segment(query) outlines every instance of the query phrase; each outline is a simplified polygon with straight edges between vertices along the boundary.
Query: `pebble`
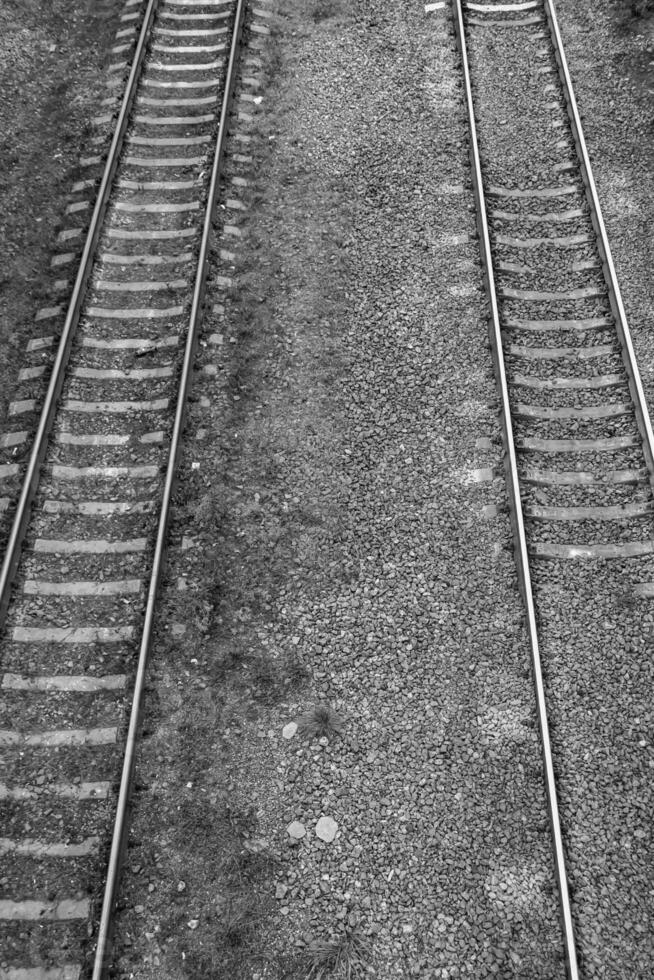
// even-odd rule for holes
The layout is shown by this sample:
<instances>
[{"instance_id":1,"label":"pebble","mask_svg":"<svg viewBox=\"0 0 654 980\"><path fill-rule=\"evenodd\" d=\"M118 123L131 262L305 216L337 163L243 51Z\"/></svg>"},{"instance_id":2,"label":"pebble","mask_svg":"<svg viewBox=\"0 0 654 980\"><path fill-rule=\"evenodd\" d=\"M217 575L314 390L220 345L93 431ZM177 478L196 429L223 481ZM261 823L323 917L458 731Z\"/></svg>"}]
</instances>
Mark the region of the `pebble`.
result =
<instances>
[{"instance_id":1,"label":"pebble","mask_svg":"<svg viewBox=\"0 0 654 980\"><path fill-rule=\"evenodd\" d=\"M287 832L290 837L295 840L300 840L306 835L306 827L300 821L292 821L287 827Z\"/></svg>"},{"instance_id":2,"label":"pebble","mask_svg":"<svg viewBox=\"0 0 654 980\"><path fill-rule=\"evenodd\" d=\"M245 849L252 853L261 853L269 847L269 842L263 838L255 838L244 841L244 845Z\"/></svg>"},{"instance_id":3,"label":"pebble","mask_svg":"<svg viewBox=\"0 0 654 980\"><path fill-rule=\"evenodd\" d=\"M338 828L338 824L330 817L321 817L316 824L315 832L318 837L327 843L333 842Z\"/></svg>"},{"instance_id":4,"label":"pebble","mask_svg":"<svg viewBox=\"0 0 654 980\"><path fill-rule=\"evenodd\" d=\"M282 730L282 735L284 739L290 740L296 734L298 727L297 722L289 722Z\"/></svg>"}]
</instances>

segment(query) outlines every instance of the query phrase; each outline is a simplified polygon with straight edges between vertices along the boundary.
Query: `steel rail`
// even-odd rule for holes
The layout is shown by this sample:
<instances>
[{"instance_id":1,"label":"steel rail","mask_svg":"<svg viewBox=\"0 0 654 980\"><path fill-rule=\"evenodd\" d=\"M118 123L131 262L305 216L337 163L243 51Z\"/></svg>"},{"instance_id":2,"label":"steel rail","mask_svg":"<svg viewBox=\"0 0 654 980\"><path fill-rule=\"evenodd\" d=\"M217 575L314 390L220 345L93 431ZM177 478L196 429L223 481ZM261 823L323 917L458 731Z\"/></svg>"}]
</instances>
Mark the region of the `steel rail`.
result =
<instances>
[{"instance_id":1,"label":"steel rail","mask_svg":"<svg viewBox=\"0 0 654 980\"><path fill-rule=\"evenodd\" d=\"M552 839L568 980L579 980L579 974L564 851L549 730L545 692L522 506L516 454L510 410L508 387L504 361L504 353L479 150L461 0L455 0L455 31L462 61L465 96L470 132L470 145L473 183L482 256L491 311L490 336L492 353L501 402L500 418L503 431L505 452L505 465L515 545L515 556L519 581L525 605L537 710L541 737L542 758Z\"/></svg>"},{"instance_id":2,"label":"steel rail","mask_svg":"<svg viewBox=\"0 0 654 980\"><path fill-rule=\"evenodd\" d=\"M589 156L583 133L581 121L564 50L553 0L544 0L546 15L553 43L573 138L576 148L592 221L602 262L603 273L608 288L610 305L616 322L616 326L622 349L622 353L641 436L651 484L654 489L654 435L641 379L635 356L630 332L614 265Z\"/></svg>"},{"instance_id":3,"label":"steel rail","mask_svg":"<svg viewBox=\"0 0 654 980\"><path fill-rule=\"evenodd\" d=\"M168 523L184 424L187 399L190 388L201 319L214 214L222 168L222 161L238 61L238 52L242 33L246 0L237 0L237 5L208 195L199 253L173 429L170 446L143 627L115 820L92 976L93 980L105 980L109 972L113 929L113 915L127 839L128 815L133 783L137 740L140 723L145 679L151 644L158 591L164 565Z\"/></svg>"},{"instance_id":4,"label":"steel rail","mask_svg":"<svg viewBox=\"0 0 654 980\"><path fill-rule=\"evenodd\" d=\"M82 309L115 174L121 153L150 32L151 23L159 0L148 0L122 102L105 165L67 312L39 422L0 571L0 627L4 621L11 596L12 586L21 556L22 546L40 479L41 472L72 346Z\"/></svg>"}]
</instances>

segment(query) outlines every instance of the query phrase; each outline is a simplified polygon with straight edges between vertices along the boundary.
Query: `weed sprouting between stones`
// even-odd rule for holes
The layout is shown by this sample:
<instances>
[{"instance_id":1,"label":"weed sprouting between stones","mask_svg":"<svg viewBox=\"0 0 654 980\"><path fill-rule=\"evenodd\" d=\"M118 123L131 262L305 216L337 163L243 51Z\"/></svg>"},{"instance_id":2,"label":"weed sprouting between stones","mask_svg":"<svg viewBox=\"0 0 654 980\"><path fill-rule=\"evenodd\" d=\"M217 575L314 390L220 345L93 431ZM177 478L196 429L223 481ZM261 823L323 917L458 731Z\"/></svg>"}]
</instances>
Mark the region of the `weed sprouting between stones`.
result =
<instances>
[{"instance_id":1,"label":"weed sprouting between stones","mask_svg":"<svg viewBox=\"0 0 654 980\"><path fill-rule=\"evenodd\" d=\"M302 735L309 738L318 738L325 737L329 738L342 733L344 723L343 718L332 708L328 705L317 705L301 717L298 723L298 732Z\"/></svg>"},{"instance_id":2,"label":"weed sprouting between stones","mask_svg":"<svg viewBox=\"0 0 654 980\"><path fill-rule=\"evenodd\" d=\"M249 897L239 896L239 898L228 901L224 910L221 925L221 937L225 945L233 949L244 947L250 943L256 931L257 921L258 916L256 907L250 902Z\"/></svg>"},{"instance_id":3,"label":"weed sprouting between stones","mask_svg":"<svg viewBox=\"0 0 654 980\"><path fill-rule=\"evenodd\" d=\"M290 652L284 658L284 668L285 672L284 685L294 690L296 690L309 680L311 672L298 653Z\"/></svg>"},{"instance_id":4,"label":"weed sprouting between stones","mask_svg":"<svg viewBox=\"0 0 654 980\"><path fill-rule=\"evenodd\" d=\"M353 980L364 975L367 971L366 961L369 956L369 945L363 934L355 929L329 939L314 939L307 944L305 952L307 967L306 980L322 980L327 977L339 977L345 980Z\"/></svg>"},{"instance_id":5,"label":"weed sprouting between stones","mask_svg":"<svg viewBox=\"0 0 654 980\"><path fill-rule=\"evenodd\" d=\"M258 652L250 655L246 659L248 680L252 687L252 693L255 699L265 704L272 704L278 699L287 694L289 690L295 690L308 680L310 673L307 667L298 655L294 653L282 654L278 659L272 659L267 652Z\"/></svg>"}]
</instances>

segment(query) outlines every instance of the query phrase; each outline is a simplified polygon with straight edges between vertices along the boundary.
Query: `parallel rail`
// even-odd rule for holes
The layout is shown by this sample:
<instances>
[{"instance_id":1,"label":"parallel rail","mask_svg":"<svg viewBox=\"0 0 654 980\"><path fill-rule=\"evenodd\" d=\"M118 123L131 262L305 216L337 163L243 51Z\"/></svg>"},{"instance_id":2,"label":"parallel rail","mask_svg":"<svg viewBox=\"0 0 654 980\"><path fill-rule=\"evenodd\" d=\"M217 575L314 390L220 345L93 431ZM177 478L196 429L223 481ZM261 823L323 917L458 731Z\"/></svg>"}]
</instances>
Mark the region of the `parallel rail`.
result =
<instances>
[{"instance_id":1,"label":"parallel rail","mask_svg":"<svg viewBox=\"0 0 654 980\"><path fill-rule=\"evenodd\" d=\"M454 26L461 59L470 136L470 150L480 243L490 309L489 333L501 406L500 414L505 453L504 457L518 576L525 607L548 809L568 980L579 980L580 974L577 939L568 880L568 859L564 845L551 740L533 585L535 573L530 569L530 553L561 558L625 558L652 554L653 540L620 541L616 544L540 544L531 540L525 516L563 521L628 520L630 512L644 519L652 504L622 502L617 506L569 506L524 508L521 472L525 483L532 476L519 464L512 415L512 390L532 381L532 390L554 391L559 380L549 374L508 380L503 330L521 325L505 316L499 297L527 304L565 302L602 295L612 315L617 354L624 366L624 378L612 375L597 379L599 385L623 384L631 398L633 434L622 438L623 445L641 445L644 469L606 474L607 485L640 479L649 485L649 493L654 485L654 437L589 158L561 38L553 0L522 3L469 2L453 0ZM494 248L485 193L463 9L464 4L470 11L475 27L488 24L501 31L510 26L531 25L530 30L538 31L542 23L549 35L569 127L580 180L579 194L587 205L605 287L551 292L547 286L532 290L497 288ZM576 437L564 439L531 439L536 451L565 452L581 453L606 446L604 462L610 466L610 444L619 445L621 439L580 439ZM524 321L524 328L555 330L576 324L556 313L554 320ZM558 409L549 410L547 406L534 406L531 418L542 421L556 418ZM566 375L558 390L585 388ZM527 191L490 188L492 194L528 195ZM575 409L564 408L558 418L575 420ZM594 474L577 471L567 476L579 477L579 484ZM592 410L579 409L577 418L592 418ZM530 406L517 405L518 412L528 417ZM499 165L502 141L495 151L495 167ZM547 223L547 216L537 213L532 220ZM610 323L599 317L601 329L607 329ZM550 358L562 356L551 347ZM581 318L578 327L582 332L586 321ZM555 187L541 192L546 197ZM594 350L601 357L602 346Z\"/></svg>"},{"instance_id":2,"label":"parallel rail","mask_svg":"<svg viewBox=\"0 0 654 980\"><path fill-rule=\"evenodd\" d=\"M93 980L104 980L111 965L110 959L114 908L127 839L129 806L133 784L136 752L146 674L154 626L156 605L165 558L169 517L189 393L202 316L209 254L213 231L214 211L218 195L229 117L237 71L246 0L238 0L236 11L207 202L200 246L173 429L167 465L138 660L123 767L93 970Z\"/></svg>"},{"instance_id":3,"label":"parallel rail","mask_svg":"<svg viewBox=\"0 0 654 980\"><path fill-rule=\"evenodd\" d=\"M175 410L167 456L160 499L154 548L148 569L148 580L143 623L138 637L139 648L134 687L129 708L129 720L123 756L119 791L112 834L112 841L106 873L98 933L94 951L92 972L93 980L102 980L108 976L111 967L114 924L114 913L126 845L130 805L134 775L137 743L139 735L146 672L155 619L159 588L165 561L167 534L178 460L181 448L188 396L192 381L194 363L202 320L204 299L215 218L215 209L222 179L225 148L239 63L239 58L247 4L246 0L235 0L231 6L219 4L212 0L206 4L199 0L197 6L220 11L211 15L215 23L220 20L218 28L209 30L197 29L181 32L184 38L179 51L188 53L189 49L184 35L205 36L198 45L198 50L213 57L213 51L224 50L221 68L222 100L215 135L212 124L212 145L207 152L212 153L210 175L202 175L202 185L208 186L203 215L192 277L192 294L190 290L191 274L186 284L189 288L190 310L187 318L179 327L179 338L185 348L174 398ZM71 372L71 364L74 360L73 350L80 323L84 323L85 309L90 291L95 287L89 285L98 253L106 215L114 188L123 150L134 136L127 133L133 119L138 87L142 80L146 57L158 9L166 6L159 0L147 0L130 70L98 191L89 228L84 245L71 298L66 313L61 336L54 359L46 392L11 528L0 574L0 629L7 629L15 579L20 572L25 539L29 535L35 502L41 486L41 475L52 443L63 391ZM168 117L143 116L140 122L161 127L154 132L169 131L171 126L187 125L192 127L197 119L173 115L174 109L165 108ZM194 182L174 181L145 182L122 180L122 186L132 189L150 191L158 188L175 190L175 186L189 189ZM170 146L199 144L205 137L180 138L156 135L150 140L152 146ZM180 87L182 97L186 89L195 87L205 89L210 85L205 79L195 84L188 81L188 74L179 82L170 82L171 72L161 84L163 88ZM142 295L142 287L162 288L156 283L138 283L127 276L124 290L134 289ZM164 32L164 42L158 45L159 49L175 57L175 49L167 39L176 31L169 29ZM166 314L170 311L163 308L144 310L134 308L134 320L138 321L140 315L147 317L152 314ZM170 157L166 162L153 159L153 166L165 162L170 164L174 175L187 161ZM122 316L131 312L131 306L127 310L112 307L108 310L100 310L98 316ZM215 68L218 63L212 61L191 66L205 76L209 68ZM107 374L119 379L119 383L138 372L116 370ZM128 256L116 255L113 262L132 263L139 258L128 251ZM231 32L221 22L229 16L232 20L231 35L228 44L222 44L221 37ZM157 207L148 203L140 208L141 212L153 214L157 222L161 216L156 214ZM65 630L55 626L53 633L55 643L65 641ZM161 205L162 213L185 209L178 203ZM172 368L163 370L157 368L149 371L152 377L162 377L172 373ZM106 445L102 441L103 431L108 437L107 446L113 445L112 437L101 424L99 446ZM170 99L171 106L190 103L191 99ZM126 165L139 168L148 158L140 158ZM170 288L184 287L184 280L173 280ZM105 289L116 289L116 280L103 284ZM162 105L156 98L144 100L149 105ZM136 233L129 232L118 239L136 238ZM210 117L200 114L197 121L204 124ZM173 6L187 7L191 5L172 0ZM96 630L98 635L112 630L101 627ZM173 238L171 231L164 231L162 237ZM134 145L142 145L147 141L140 137ZM149 434L163 439L163 432ZM62 595L66 593L55 589L52 595ZM185 261L191 261L191 253L187 251ZM160 257L152 259L153 263L166 260ZM78 632L92 634L95 628ZM189 237L185 228L181 233L182 237ZM162 343L169 345L169 338L162 338ZM92 369L89 374L80 376L94 378ZM203 92L202 103L209 101ZM152 230L149 235L156 238L156 231ZM127 204L124 210L129 212L131 205ZM218 102L219 87L214 97ZM93 594L82 591L81 596ZM148 231L143 233L147 240ZM151 466L143 469L154 470ZM139 206L131 210L139 211Z\"/></svg>"},{"instance_id":4,"label":"parallel rail","mask_svg":"<svg viewBox=\"0 0 654 980\"><path fill-rule=\"evenodd\" d=\"M520 585L526 610L526 623L530 648L537 712L541 736L541 749L553 845L556 877L559 891L559 905L563 928L566 963L569 980L579 980L575 935L574 931L552 753L547 707L534 600L529 564L528 548L521 500L520 485L504 358L504 352L483 181L461 0L455 0L454 18L456 35L461 57L466 105L470 130L470 147L472 176L483 265L491 311L489 327L492 353L501 402L500 416L505 450L505 467L515 545L515 555Z\"/></svg>"}]
</instances>

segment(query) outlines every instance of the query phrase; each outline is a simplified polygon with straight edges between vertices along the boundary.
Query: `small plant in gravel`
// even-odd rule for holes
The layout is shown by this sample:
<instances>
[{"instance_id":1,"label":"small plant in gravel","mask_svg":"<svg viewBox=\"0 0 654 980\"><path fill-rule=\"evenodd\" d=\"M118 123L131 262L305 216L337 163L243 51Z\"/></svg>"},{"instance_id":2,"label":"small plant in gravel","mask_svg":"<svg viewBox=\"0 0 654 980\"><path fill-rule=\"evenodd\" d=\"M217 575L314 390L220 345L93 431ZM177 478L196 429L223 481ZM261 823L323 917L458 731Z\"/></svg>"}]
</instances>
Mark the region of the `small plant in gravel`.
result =
<instances>
[{"instance_id":1,"label":"small plant in gravel","mask_svg":"<svg viewBox=\"0 0 654 980\"><path fill-rule=\"evenodd\" d=\"M617 609L623 609L631 612L635 609L637 602L635 595L630 589L625 589L618 593L615 598L615 602Z\"/></svg>"},{"instance_id":2,"label":"small plant in gravel","mask_svg":"<svg viewBox=\"0 0 654 980\"><path fill-rule=\"evenodd\" d=\"M258 652L250 654L247 660L248 672L247 676L252 688L252 693L255 698L265 704L273 703L279 687L279 671L277 665L272 661L267 653Z\"/></svg>"},{"instance_id":3,"label":"small plant in gravel","mask_svg":"<svg viewBox=\"0 0 654 980\"><path fill-rule=\"evenodd\" d=\"M343 729L343 718L332 708L328 705L316 705L299 719L298 726L298 733L309 738L318 738L325 737L330 738L341 733Z\"/></svg>"},{"instance_id":4,"label":"small plant in gravel","mask_svg":"<svg viewBox=\"0 0 654 980\"><path fill-rule=\"evenodd\" d=\"M223 523L228 512L229 505L225 498L225 495L213 489L199 498L189 503L187 507L188 519L194 521L196 527L202 530L212 529Z\"/></svg>"},{"instance_id":5,"label":"small plant in gravel","mask_svg":"<svg viewBox=\"0 0 654 980\"><path fill-rule=\"evenodd\" d=\"M222 815L229 825L234 834L240 837L248 838L256 831L258 824L255 809L252 805L245 807L241 807L232 803L228 799L222 800Z\"/></svg>"},{"instance_id":6,"label":"small plant in gravel","mask_svg":"<svg viewBox=\"0 0 654 980\"><path fill-rule=\"evenodd\" d=\"M279 859L277 855L268 850L253 852L245 848L239 853L238 868L241 882L255 883L270 875L279 864Z\"/></svg>"},{"instance_id":7,"label":"small plant in gravel","mask_svg":"<svg viewBox=\"0 0 654 980\"><path fill-rule=\"evenodd\" d=\"M298 688L308 681L311 676L311 672L300 656L295 652L289 652L284 659L284 665L285 675L283 683L287 687L294 689Z\"/></svg>"},{"instance_id":8,"label":"small plant in gravel","mask_svg":"<svg viewBox=\"0 0 654 980\"><path fill-rule=\"evenodd\" d=\"M221 928L221 933L220 937L224 945L232 949L245 947L250 944L256 932L257 926L257 909L249 896L244 895L228 901L222 915Z\"/></svg>"},{"instance_id":9,"label":"small plant in gravel","mask_svg":"<svg viewBox=\"0 0 654 980\"><path fill-rule=\"evenodd\" d=\"M306 945L307 971L305 980L323 980L328 977L339 977L345 980L355 980L367 972L366 961L370 952L368 942L360 931L356 928L329 939L313 939Z\"/></svg>"},{"instance_id":10,"label":"small plant in gravel","mask_svg":"<svg viewBox=\"0 0 654 980\"><path fill-rule=\"evenodd\" d=\"M318 23L324 20L338 16L341 12L340 5L332 0L314 0L313 7L311 11L311 16L314 22Z\"/></svg>"},{"instance_id":11,"label":"small plant in gravel","mask_svg":"<svg viewBox=\"0 0 654 980\"><path fill-rule=\"evenodd\" d=\"M295 690L300 687L309 679L311 673L298 655L293 653L284 654L273 660L267 652L250 653L246 659L247 665L247 677L252 689L252 694L257 701L266 704L272 704L277 700L286 695L289 690Z\"/></svg>"}]
</instances>

